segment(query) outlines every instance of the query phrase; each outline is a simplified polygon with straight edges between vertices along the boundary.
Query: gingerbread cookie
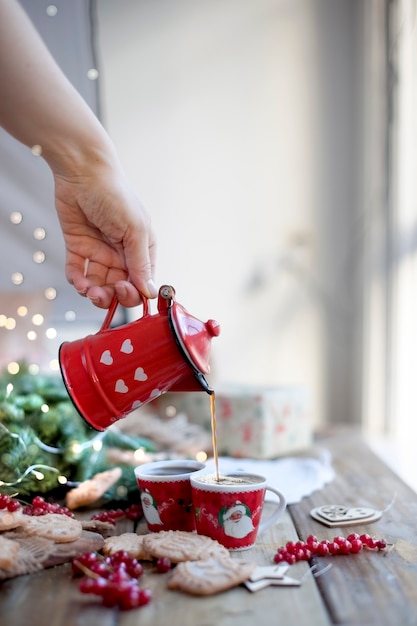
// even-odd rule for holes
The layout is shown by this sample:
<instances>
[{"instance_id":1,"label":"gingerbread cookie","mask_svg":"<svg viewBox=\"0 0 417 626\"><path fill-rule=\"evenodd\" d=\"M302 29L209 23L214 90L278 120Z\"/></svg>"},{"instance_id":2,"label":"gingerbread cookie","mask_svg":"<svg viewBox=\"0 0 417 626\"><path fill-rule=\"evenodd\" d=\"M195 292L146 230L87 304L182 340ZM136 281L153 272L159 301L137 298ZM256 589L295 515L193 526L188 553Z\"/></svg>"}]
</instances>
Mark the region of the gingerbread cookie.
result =
<instances>
[{"instance_id":1,"label":"gingerbread cookie","mask_svg":"<svg viewBox=\"0 0 417 626\"><path fill-rule=\"evenodd\" d=\"M145 535L143 541L145 548L151 556L155 558L168 557L172 563L178 563L184 561L194 561L214 557L229 556L228 550L218 542L206 536L197 534L192 532L167 530Z\"/></svg>"},{"instance_id":2,"label":"gingerbread cookie","mask_svg":"<svg viewBox=\"0 0 417 626\"><path fill-rule=\"evenodd\" d=\"M24 531L28 536L34 535L46 538L57 543L73 542L80 537L82 530L82 522L64 515L52 513L39 516L33 516L27 515L23 516L25 519L22 525Z\"/></svg>"},{"instance_id":3,"label":"gingerbread cookie","mask_svg":"<svg viewBox=\"0 0 417 626\"><path fill-rule=\"evenodd\" d=\"M119 551L126 551L132 558L136 558L138 560L152 560L153 558L149 553L144 545L144 540L145 536L127 532L119 535L106 538L104 544L102 551L104 555L111 555Z\"/></svg>"},{"instance_id":4,"label":"gingerbread cookie","mask_svg":"<svg viewBox=\"0 0 417 626\"><path fill-rule=\"evenodd\" d=\"M236 586L248 580L250 576L256 567L256 564L252 562L234 559L229 556L225 557L212 557L208 559L195 561L188 561L179 563L172 572L171 576L168 583L168 588L180 590L189 594L202 596L206 595L210 595L224 591Z\"/></svg>"},{"instance_id":5,"label":"gingerbread cookie","mask_svg":"<svg viewBox=\"0 0 417 626\"><path fill-rule=\"evenodd\" d=\"M122 471L120 467L116 467L97 474L91 478L81 483L76 487L68 491L66 495L66 506L71 510L83 507L93 503L100 499L106 492L110 488L119 480L122 474Z\"/></svg>"},{"instance_id":6,"label":"gingerbread cookie","mask_svg":"<svg viewBox=\"0 0 417 626\"><path fill-rule=\"evenodd\" d=\"M0 536L0 569L7 570L11 569L17 557L20 548L19 544L15 541L2 536Z\"/></svg>"}]
</instances>

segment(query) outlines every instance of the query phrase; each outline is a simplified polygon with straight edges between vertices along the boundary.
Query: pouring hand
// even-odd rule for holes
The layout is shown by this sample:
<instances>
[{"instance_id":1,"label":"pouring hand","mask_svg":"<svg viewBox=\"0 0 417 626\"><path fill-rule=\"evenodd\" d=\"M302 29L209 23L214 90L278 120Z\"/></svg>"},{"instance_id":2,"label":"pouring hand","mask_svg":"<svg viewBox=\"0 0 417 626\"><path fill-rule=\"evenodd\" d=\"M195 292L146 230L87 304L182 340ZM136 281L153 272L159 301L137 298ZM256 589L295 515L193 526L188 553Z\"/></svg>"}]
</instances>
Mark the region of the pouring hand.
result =
<instances>
[{"instance_id":1,"label":"pouring hand","mask_svg":"<svg viewBox=\"0 0 417 626\"><path fill-rule=\"evenodd\" d=\"M137 306L141 300L141 294L151 299L158 294L152 278L154 270L155 241L148 214L126 181L116 162L105 166L84 167L81 175L65 176L55 173L55 202L66 245L66 278L80 294L87 297L98 307L108 308L115 292L122 306Z\"/></svg>"}]
</instances>

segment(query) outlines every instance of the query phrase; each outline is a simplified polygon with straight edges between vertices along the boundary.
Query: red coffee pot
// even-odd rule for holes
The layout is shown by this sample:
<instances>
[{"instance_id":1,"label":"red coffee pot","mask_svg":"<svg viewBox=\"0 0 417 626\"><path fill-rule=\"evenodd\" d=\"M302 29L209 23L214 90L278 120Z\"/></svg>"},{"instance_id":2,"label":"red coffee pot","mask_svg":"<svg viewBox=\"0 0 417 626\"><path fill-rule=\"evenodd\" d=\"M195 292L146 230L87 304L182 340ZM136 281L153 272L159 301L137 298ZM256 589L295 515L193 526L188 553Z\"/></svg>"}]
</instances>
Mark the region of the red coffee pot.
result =
<instances>
[{"instance_id":1,"label":"red coffee pot","mask_svg":"<svg viewBox=\"0 0 417 626\"><path fill-rule=\"evenodd\" d=\"M59 348L59 360L62 376L71 399L79 412L89 425L98 430L104 430L118 420L167 391L193 391L204 390L209 394L213 393L205 378L205 374L210 373L209 358L212 337L220 335L220 327L213 319L204 323L191 315L175 299L175 291L173 287L166 285L160 287L157 304L158 312L152 315L148 311L148 300L143 298L143 316L137 320L115 328L109 328L118 303L114 298L101 328L96 334L71 342L64 342Z\"/></svg>"}]
</instances>

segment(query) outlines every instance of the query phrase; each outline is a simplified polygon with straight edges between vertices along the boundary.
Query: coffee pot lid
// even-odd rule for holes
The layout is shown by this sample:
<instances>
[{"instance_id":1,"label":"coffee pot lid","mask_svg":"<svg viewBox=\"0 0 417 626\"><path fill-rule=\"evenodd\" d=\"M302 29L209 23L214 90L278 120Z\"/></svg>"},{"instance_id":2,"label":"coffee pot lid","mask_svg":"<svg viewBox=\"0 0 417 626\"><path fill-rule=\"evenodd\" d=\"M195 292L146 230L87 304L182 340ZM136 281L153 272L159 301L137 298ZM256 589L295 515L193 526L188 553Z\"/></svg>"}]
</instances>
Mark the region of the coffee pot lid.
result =
<instances>
[{"instance_id":1,"label":"coffee pot lid","mask_svg":"<svg viewBox=\"0 0 417 626\"><path fill-rule=\"evenodd\" d=\"M203 322L192 315L179 303L173 301L169 309L169 318L174 336L181 351L192 367L199 373L206 374L210 372L210 367L209 362L212 337L220 335L220 326L216 321L211 319L206 322Z\"/></svg>"}]
</instances>

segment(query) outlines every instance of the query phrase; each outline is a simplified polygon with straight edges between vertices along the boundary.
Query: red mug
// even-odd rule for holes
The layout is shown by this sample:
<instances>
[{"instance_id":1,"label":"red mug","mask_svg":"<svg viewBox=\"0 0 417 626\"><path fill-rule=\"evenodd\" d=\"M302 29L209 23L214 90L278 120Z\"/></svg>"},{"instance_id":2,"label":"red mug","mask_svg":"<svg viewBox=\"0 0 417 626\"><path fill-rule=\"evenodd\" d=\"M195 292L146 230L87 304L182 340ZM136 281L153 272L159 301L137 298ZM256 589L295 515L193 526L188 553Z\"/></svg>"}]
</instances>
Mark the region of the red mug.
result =
<instances>
[{"instance_id":1,"label":"red mug","mask_svg":"<svg viewBox=\"0 0 417 626\"><path fill-rule=\"evenodd\" d=\"M210 371L209 356L212 338L220 333L220 326L213 319L204 323L191 315L175 299L175 289L165 284L159 290L157 314L151 314L148 309L148 300L143 297L143 316L137 320L115 328L109 328L118 303L115 297L101 328L96 334L71 342L65 342L60 346L59 359L61 373L69 395L78 411L88 424L100 432L141 406L151 401L167 391L206 391L209 395L213 393L204 376Z\"/></svg>"},{"instance_id":2,"label":"red mug","mask_svg":"<svg viewBox=\"0 0 417 626\"><path fill-rule=\"evenodd\" d=\"M147 463L135 468L135 477L140 490L142 507L149 532L158 532L162 530L179 530L191 532L195 530L195 519L192 504L190 478L191 474L201 470L205 467L203 463L192 460L167 460Z\"/></svg>"},{"instance_id":3,"label":"red mug","mask_svg":"<svg viewBox=\"0 0 417 626\"><path fill-rule=\"evenodd\" d=\"M266 480L263 476L242 472L235 472L224 475L220 475L218 480L216 474L208 474L201 471L190 477L193 507L196 520L196 529L198 534L206 535L220 543L230 551L245 550L253 547L259 534L279 519L286 507L286 498L280 491L268 485ZM275 509L267 519L261 521L266 490L275 494L279 501L275 505Z\"/></svg>"}]
</instances>

